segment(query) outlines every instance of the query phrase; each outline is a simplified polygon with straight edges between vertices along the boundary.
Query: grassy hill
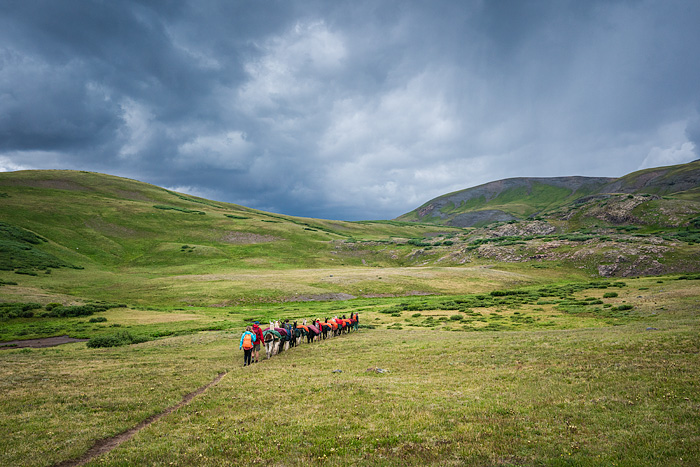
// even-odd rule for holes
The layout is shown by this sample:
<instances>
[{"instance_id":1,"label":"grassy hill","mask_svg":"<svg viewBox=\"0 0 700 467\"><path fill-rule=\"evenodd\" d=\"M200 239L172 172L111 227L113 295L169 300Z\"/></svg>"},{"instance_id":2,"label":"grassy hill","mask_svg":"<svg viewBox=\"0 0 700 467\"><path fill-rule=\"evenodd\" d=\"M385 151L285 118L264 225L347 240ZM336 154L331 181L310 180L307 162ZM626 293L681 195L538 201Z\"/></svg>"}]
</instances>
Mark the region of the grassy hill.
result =
<instances>
[{"instance_id":1,"label":"grassy hill","mask_svg":"<svg viewBox=\"0 0 700 467\"><path fill-rule=\"evenodd\" d=\"M97 300L137 305L222 306L240 303L321 300L341 298L455 293L594 276L622 276L694 272L698 265L690 260L700 239L700 203L693 199L694 189L679 180L693 178L698 162L684 166L636 173L619 180L574 178L558 179L518 179L500 182L460 194L467 200L460 204L528 216L538 211L538 221L507 221L479 229L426 223L391 221L347 222L284 216L182 194L133 180L81 171L26 171L0 174L0 283L13 283L2 288L4 300L73 303ZM615 183L618 189L643 188L661 192L673 182L685 191L662 196L647 194L601 194L601 184Z\"/></svg>"},{"instance_id":2,"label":"grassy hill","mask_svg":"<svg viewBox=\"0 0 700 467\"><path fill-rule=\"evenodd\" d=\"M75 465L98 444L128 431L135 437L92 460L87 465L235 465L247 463L279 465L693 465L698 456L698 299L700 233L694 188L669 194L596 192L585 180L566 196L577 201L562 205L563 187L540 182L491 198L524 214L533 209L549 212L545 219L499 222L480 229L399 221L345 222L284 216L185 195L132 180L87 172L30 171L0 174L0 343L0 432L0 465ZM362 316L359 332L298 347L244 369L236 346L243 327L253 320L321 318L354 313ZM65 335L91 340L51 348L15 348L9 341ZM281 403L296 410L270 413L265 410Z\"/></svg>"},{"instance_id":3,"label":"grassy hill","mask_svg":"<svg viewBox=\"0 0 700 467\"><path fill-rule=\"evenodd\" d=\"M28 287L21 295L51 294L141 303L198 304L258 300L267 301L315 298L338 293L401 293L435 291L432 287L420 288L418 279L398 273L386 275L383 282L365 286L364 274L352 273L347 285L330 279L332 269L360 268L366 272L372 268L397 268L418 264L420 260L410 256L415 249L408 241L441 234L454 235L462 230L457 228L389 221L347 222L284 216L176 193L156 186L113 176L79 171L25 171L0 174L0 249L0 279Z\"/></svg>"},{"instance_id":4,"label":"grassy hill","mask_svg":"<svg viewBox=\"0 0 700 467\"><path fill-rule=\"evenodd\" d=\"M328 241L350 239L355 237L382 238L392 235L414 236L425 230L425 226L400 225L396 223L355 223L296 218L262 212L236 205L211 201L177 193L136 181L101 174L66 171L30 171L0 174L0 188L3 198L0 214L4 222L32 231L50 240L45 249L78 263L97 264L116 268L142 265L166 267L184 272L192 271L203 272L222 263L239 267L259 267L266 262L279 266L318 267L330 264L332 257L323 254L332 249Z\"/></svg>"},{"instance_id":5,"label":"grassy hill","mask_svg":"<svg viewBox=\"0 0 700 467\"><path fill-rule=\"evenodd\" d=\"M651 195L648 201L657 201L647 207L662 212L674 204L672 200L682 200L695 203L700 202L700 160L686 164L642 170L627 175L618 179L590 177L522 178L502 180L447 194L431 200L418 208L397 218L402 221L432 222L437 224L467 227L480 227L496 222L504 222L537 218L544 219L554 217L563 210L569 210L591 200L607 199L613 194ZM628 223L632 218L623 219L618 224ZM687 222L693 215L682 220ZM661 224L667 219L658 219Z\"/></svg>"}]
</instances>

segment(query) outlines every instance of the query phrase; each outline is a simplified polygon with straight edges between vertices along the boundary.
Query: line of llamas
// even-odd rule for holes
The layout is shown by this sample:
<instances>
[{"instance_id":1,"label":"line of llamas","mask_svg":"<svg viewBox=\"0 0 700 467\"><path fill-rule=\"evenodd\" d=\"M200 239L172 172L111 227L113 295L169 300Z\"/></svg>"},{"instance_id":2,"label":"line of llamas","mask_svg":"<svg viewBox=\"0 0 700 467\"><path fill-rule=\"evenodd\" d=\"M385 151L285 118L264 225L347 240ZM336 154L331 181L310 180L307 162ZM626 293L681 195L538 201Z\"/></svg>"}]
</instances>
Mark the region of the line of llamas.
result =
<instances>
[{"instance_id":1,"label":"line of llamas","mask_svg":"<svg viewBox=\"0 0 700 467\"><path fill-rule=\"evenodd\" d=\"M276 321L270 321L269 327L263 330L263 337L266 353L268 359L275 355L291 348L302 344L305 338L308 344L310 343L334 337L357 330L358 326L358 315L355 313L351 313L350 318L340 317L328 318L323 322L317 319L313 320L312 324L308 324L305 318L300 326L296 321L290 324L288 319L283 323Z\"/></svg>"}]
</instances>

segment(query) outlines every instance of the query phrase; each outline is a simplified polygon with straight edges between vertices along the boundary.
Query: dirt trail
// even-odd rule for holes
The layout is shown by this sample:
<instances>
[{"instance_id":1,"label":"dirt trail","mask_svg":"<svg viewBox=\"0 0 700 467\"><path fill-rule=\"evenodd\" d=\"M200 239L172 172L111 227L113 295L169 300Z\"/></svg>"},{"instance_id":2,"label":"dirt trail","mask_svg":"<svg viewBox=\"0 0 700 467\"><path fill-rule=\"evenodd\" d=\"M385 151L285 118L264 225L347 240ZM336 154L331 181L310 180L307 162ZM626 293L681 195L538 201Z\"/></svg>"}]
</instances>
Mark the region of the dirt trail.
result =
<instances>
[{"instance_id":1,"label":"dirt trail","mask_svg":"<svg viewBox=\"0 0 700 467\"><path fill-rule=\"evenodd\" d=\"M140 431L163 417L188 404L197 396L201 394L209 388L221 381L228 372L222 372L210 382L191 393L186 395L181 402L168 408L164 411L148 418L136 426L124 432L109 438L97 441L84 455L77 459L67 460L55 465L54 467L74 467L83 465L97 457L109 452L130 439Z\"/></svg>"}]
</instances>

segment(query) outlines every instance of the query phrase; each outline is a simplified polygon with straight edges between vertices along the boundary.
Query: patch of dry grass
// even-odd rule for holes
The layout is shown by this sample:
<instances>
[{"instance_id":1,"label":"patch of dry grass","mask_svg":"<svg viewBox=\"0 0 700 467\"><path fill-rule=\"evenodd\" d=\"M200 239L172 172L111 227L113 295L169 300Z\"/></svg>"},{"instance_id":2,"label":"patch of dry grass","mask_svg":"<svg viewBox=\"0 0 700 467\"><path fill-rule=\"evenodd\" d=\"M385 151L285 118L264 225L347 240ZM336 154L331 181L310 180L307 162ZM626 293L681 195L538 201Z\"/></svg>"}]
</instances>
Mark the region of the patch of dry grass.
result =
<instances>
[{"instance_id":1,"label":"patch of dry grass","mask_svg":"<svg viewBox=\"0 0 700 467\"><path fill-rule=\"evenodd\" d=\"M143 325L169 323L184 321L209 321L206 317L194 313L178 312L168 312L148 310L135 310L127 308L113 308L99 315L106 317L109 323L115 323L128 326L135 325Z\"/></svg>"}]
</instances>

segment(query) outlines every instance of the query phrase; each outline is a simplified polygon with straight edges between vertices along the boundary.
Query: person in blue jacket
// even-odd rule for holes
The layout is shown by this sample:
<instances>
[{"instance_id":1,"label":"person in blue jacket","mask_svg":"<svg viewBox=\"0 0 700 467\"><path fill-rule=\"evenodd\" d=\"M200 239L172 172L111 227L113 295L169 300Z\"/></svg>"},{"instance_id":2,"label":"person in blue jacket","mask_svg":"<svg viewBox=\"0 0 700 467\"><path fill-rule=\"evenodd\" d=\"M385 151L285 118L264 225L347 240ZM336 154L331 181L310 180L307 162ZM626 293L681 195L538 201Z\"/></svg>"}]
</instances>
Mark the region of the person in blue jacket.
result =
<instances>
[{"instance_id":1,"label":"person in blue jacket","mask_svg":"<svg viewBox=\"0 0 700 467\"><path fill-rule=\"evenodd\" d=\"M252 353L256 339L256 335L252 331L251 326L247 326L241 337L239 349L243 349L244 353L244 366L250 365Z\"/></svg>"}]
</instances>

